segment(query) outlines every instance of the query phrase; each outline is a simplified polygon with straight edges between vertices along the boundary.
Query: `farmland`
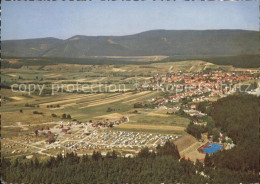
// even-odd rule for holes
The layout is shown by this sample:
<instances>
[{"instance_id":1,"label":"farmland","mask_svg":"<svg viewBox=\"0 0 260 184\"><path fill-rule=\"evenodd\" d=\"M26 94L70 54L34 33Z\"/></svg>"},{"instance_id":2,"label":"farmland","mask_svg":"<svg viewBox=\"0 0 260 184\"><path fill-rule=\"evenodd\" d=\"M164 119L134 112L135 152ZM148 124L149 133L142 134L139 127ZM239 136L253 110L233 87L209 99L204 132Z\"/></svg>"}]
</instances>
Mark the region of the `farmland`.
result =
<instances>
[{"instance_id":1,"label":"farmland","mask_svg":"<svg viewBox=\"0 0 260 184\"><path fill-rule=\"evenodd\" d=\"M149 90L136 90L136 85L142 85L160 73L189 73L220 70L227 72L256 72L256 69L243 69L225 65L221 66L199 60L176 62L160 62L156 60L165 56L144 58L144 57L132 64L118 64L96 65L64 64L59 63L50 65L46 64L32 63L35 61L30 59L30 65L25 65L18 69L12 68L6 68L2 70L2 83L3 87L1 91L2 101L1 111L2 115L2 128L1 132L3 153L8 157L35 155L42 157L63 153L67 151L75 151L81 154L91 154L95 149L104 153L110 150L116 150L123 156L127 154L135 154L144 146L154 149L159 144L163 144L168 139L181 140L188 136L186 132L190 119L177 113L181 105L180 102L168 102L164 105L156 102L170 95L163 91ZM192 157L201 143L193 142L195 138L181 143L181 155ZM59 127L61 120L65 125L68 121L70 125L70 133L63 132ZM13 90L9 89L12 84L24 85L20 90L18 86ZM113 125L123 117L127 117L127 121ZM56 142L46 143L51 137L55 137ZM147 103L140 107L134 107L139 103ZM39 131L42 136L36 136L34 131ZM208 99L214 101L220 97L212 97ZM202 158L204 155L198 155L193 158ZM158 63L148 62L155 59ZM22 62L16 58L15 63ZM47 127L48 131L41 131ZM255 82L254 78L249 82Z\"/></svg>"}]
</instances>

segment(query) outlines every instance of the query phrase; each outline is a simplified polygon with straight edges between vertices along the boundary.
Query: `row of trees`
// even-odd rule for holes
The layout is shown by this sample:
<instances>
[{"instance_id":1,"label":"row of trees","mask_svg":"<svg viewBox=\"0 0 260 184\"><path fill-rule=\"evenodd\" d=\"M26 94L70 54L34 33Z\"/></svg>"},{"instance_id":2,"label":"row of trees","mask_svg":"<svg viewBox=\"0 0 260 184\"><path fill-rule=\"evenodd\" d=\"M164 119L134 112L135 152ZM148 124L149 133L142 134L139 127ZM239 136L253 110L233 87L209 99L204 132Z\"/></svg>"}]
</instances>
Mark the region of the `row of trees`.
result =
<instances>
[{"instance_id":1,"label":"row of trees","mask_svg":"<svg viewBox=\"0 0 260 184\"><path fill-rule=\"evenodd\" d=\"M62 119L71 119L72 118L70 114L62 114Z\"/></svg>"},{"instance_id":2,"label":"row of trees","mask_svg":"<svg viewBox=\"0 0 260 184\"><path fill-rule=\"evenodd\" d=\"M48 105L45 107L50 108L60 108L60 105L58 104L56 105Z\"/></svg>"},{"instance_id":3,"label":"row of trees","mask_svg":"<svg viewBox=\"0 0 260 184\"><path fill-rule=\"evenodd\" d=\"M7 159L3 159L1 173L3 181L10 183L95 183L227 183L250 182L257 182L256 178L253 178L251 174L234 172L227 169L214 169L210 167L204 167L198 160L194 165L192 162L181 159L176 146L171 142L166 142L165 146L158 146L156 151L151 151L147 148L142 149L137 156L132 158L128 157L119 157L115 151L107 153L106 156L102 156L100 152L93 152L92 156L83 155L81 158L74 153L67 153L64 158L60 153L56 158L52 157L46 161L40 163L37 158L33 161L16 160L12 162Z\"/></svg>"}]
</instances>

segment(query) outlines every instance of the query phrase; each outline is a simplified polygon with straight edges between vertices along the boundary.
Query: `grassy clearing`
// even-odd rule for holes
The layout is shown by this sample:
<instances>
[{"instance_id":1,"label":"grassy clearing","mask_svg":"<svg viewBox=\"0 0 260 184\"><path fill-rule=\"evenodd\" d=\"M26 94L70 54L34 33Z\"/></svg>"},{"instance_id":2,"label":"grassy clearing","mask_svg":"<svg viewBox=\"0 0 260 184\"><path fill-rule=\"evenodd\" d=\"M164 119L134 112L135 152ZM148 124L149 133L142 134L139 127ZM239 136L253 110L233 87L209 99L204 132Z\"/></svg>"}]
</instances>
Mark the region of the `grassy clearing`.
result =
<instances>
[{"instance_id":1,"label":"grassy clearing","mask_svg":"<svg viewBox=\"0 0 260 184\"><path fill-rule=\"evenodd\" d=\"M70 114L73 118L83 122L91 120L108 118L108 119L126 115L130 117L129 124L133 127L121 127L122 130L126 130L139 131L136 126L142 125L142 132L160 132L162 133L175 131L175 133L183 133L183 127L186 127L188 123L187 119L172 115L167 115L165 111L161 111L153 110L139 113L145 109L134 109L133 104L139 101L161 96L161 92L153 92L147 91L139 93L125 92L127 93L111 93L89 94L61 93L57 93L53 96L40 96L34 95L28 96L28 92L19 92L15 93L7 89L1 89L2 103L2 107L0 108L2 115L2 125L7 126L18 125L15 123L20 122L24 125L32 124L39 124L52 121L60 121L62 113ZM125 84L127 89L133 89L135 81L144 81L148 79L152 76L158 73L176 72L181 71L186 72L213 69L238 70L230 66L221 66L197 60L195 61L170 62L170 60L166 62L154 63L125 64L119 65L115 64L107 65L90 65L68 64L47 65L25 66L19 69L2 69L2 82L9 85L13 83L34 83L45 84L50 88L52 83L64 83L65 86L71 83L79 82L91 84L96 88L99 81L105 84ZM13 135L11 131L26 131L21 128L8 127L6 131L8 134ZM61 108L47 108L47 105L57 105L59 104ZM40 107L25 107L26 103L33 105ZM43 115L33 114L33 111L38 111L43 113ZM50 116L54 113L60 117L54 118ZM133 114L133 110L138 110L138 114ZM160 56L156 57L151 59L157 60ZM171 127L170 130L166 130L166 127ZM14 61L10 58L10 62L19 62ZM113 111L107 111L109 107ZM20 110L24 111L21 114Z\"/></svg>"},{"instance_id":2,"label":"grassy clearing","mask_svg":"<svg viewBox=\"0 0 260 184\"><path fill-rule=\"evenodd\" d=\"M146 125L146 124L158 126L176 126L185 127L188 125L189 121L187 118L185 118L175 115L168 115L162 114L163 116L160 115L160 114L156 116L151 116L149 115L150 113L146 114L139 114L135 116L131 117L130 123L135 124L141 124Z\"/></svg>"},{"instance_id":3,"label":"grassy clearing","mask_svg":"<svg viewBox=\"0 0 260 184\"><path fill-rule=\"evenodd\" d=\"M44 113L43 115L39 114L33 114L33 110L27 110L22 113L18 112L7 112L3 113L2 117L2 126L15 125L16 125L16 122L20 122L23 124L38 124L42 123L56 121L60 119L58 118L53 118L51 115L51 114Z\"/></svg>"},{"instance_id":4,"label":"grassy clearing","mask_svg":"<svg viewBox=\"0 0 260 184\"><path fill-rule=\"evenodd\" d=\"M152 116L151 116L149 111L144 113L138 114L132 114L130 117L130 121L126 123L120 125L112 129L124 131L126 131L153 133L174 134L182 135L186 134L185 131L186 126L188 125L189 121L187 118L183 118L175 115L166 115L163 111L161 115L159 111L158 111L156 115Z\"/></svg>"},{"instance_id":5,"label":"grassy clearing","mask_svg":"<svg viewBox=\"0 0 260 184\"><path fill-rule=\"evenodd\" d=\"M180 135L185 135L186 133L187 132L177 130L173 130L161 129L160 130L156 129L140 129L132 128L134 129L129 128L125 128L115 127L110 130L120 131L133 132L145 133L158 134L165 134Z\"/></svg>"},{"instance_id":6,"label":"grassy clearing","mask_svg":"<svg viewBox=\"0 0 260 184\"><path fill-rule=\"evenodd\" d=\"M122 117L122 114L116 113L113 113L109 114L95 117L98 118L99 120L99 118L103 119L107 119L120 118Z\"/></svg>"},{"instance_id":7,"label":"grassy clearing","mask_svg":"<svg viewBox=\"0 0 260 184\"><path fill-rule=\"evenodd\" d=\"M14 137L18 136L21 132L21 128L15 127L11 128L7 127L1 127L1 136L4 137Z\"/></svg>"},{"instance_id":8,"label":"grassy clearing","mask_svg":"<svg viewBox=\"0 0 260 184\"><path fill-rule=\"evenodd\" d=\"M185 127L175 126L158 126L148 125L144 125L140 124L140 125L133 124L129 124L125 123L126 124L119 125L118 128L129 129L134 129L145 130L143 129L148 130L169 130L176 131L174 130L180 131L184 131L185 129Z\"/></svg>"}]
</instances>

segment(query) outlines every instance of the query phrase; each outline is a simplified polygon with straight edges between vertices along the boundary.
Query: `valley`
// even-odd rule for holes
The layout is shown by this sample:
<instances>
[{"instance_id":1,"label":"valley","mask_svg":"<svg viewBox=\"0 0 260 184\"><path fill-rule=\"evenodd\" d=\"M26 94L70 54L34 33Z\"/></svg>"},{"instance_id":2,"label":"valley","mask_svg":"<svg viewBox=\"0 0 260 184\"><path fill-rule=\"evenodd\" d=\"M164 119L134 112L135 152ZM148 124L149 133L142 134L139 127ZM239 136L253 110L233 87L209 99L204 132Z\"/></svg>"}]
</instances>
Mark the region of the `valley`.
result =
<instances>
[{"instance_id":1,"label":"valley","mask_svg":"<svg viewBox=\"0 0 260 184\"><path fill-rule=\"evenodd\" d=\"M34 65L24 66L20 69L8 68L2 70L2 82L4 86L1 91L2 99L2 142L1 140L4 155L9 158L32 155L44 159L51 155L73 151L79 154L91 154L95 150L101 151L102 154L115 149L121 156L137 154L139 150L147 146L151 149L155 149L160 144L164 144L169 138L176 141L182 156L193 160L205 158L205 154L201 154L197 150L200 146L205 144L208 140L207 136L203 138L205 143L200 142L194 138L191 142L184 141L188 135L186 128L194 116L206 116L196 109L196 105L202 101L213 101L235 92L234 84L241 82L249 85L259 82L259 69L236 68L228 65L217 65L200 60L152 63L147 63L125 64L113 65L109 64L99 65L84 65L76 64ZM230 83L231 89L219 91L220 84L214 80L220 80L225 84ZM66 126L71 126L70 131L63 132L63 128L60 128L61 122ZM127 121L116 125L112 124L123 117L127 117ZM204 88L200 93L195 80ZM166 85L175 86L173 90L168 91ZM180 112L182 108L187 115L183 116ZM15 63L20 63L19 58ZM7 62L13 62L12 58ZM180 89L181 84L185 85Z\"/></svg>"}]
</instances>

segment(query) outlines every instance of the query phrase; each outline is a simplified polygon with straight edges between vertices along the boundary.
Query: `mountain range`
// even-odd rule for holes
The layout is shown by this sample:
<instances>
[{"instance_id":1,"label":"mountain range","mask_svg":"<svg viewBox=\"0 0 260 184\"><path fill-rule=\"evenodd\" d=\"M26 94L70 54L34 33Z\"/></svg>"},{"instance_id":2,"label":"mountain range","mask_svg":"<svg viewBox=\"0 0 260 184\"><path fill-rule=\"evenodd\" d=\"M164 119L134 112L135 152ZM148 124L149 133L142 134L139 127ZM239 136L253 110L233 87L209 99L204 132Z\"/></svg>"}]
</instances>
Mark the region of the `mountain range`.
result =
<instances>
[{"instance_id":1,"label":"mountain range","mask_svg":"<svg viewBox=\"0 0 260 184\"><path fill-rule=\"evenodd\" d=\"M18 40L10 40L2 41L2 57L52 57L75 58L83 58L91 56L149 56L154 55L177 56L191 56L212 55L216 56L221 55L232 55L255 54L259 53L259 31L237 30L152 30L136 34L123 36L87 36L77 35L65 40L54 38L42 38Z\"/></svg>"}]
</instances>

